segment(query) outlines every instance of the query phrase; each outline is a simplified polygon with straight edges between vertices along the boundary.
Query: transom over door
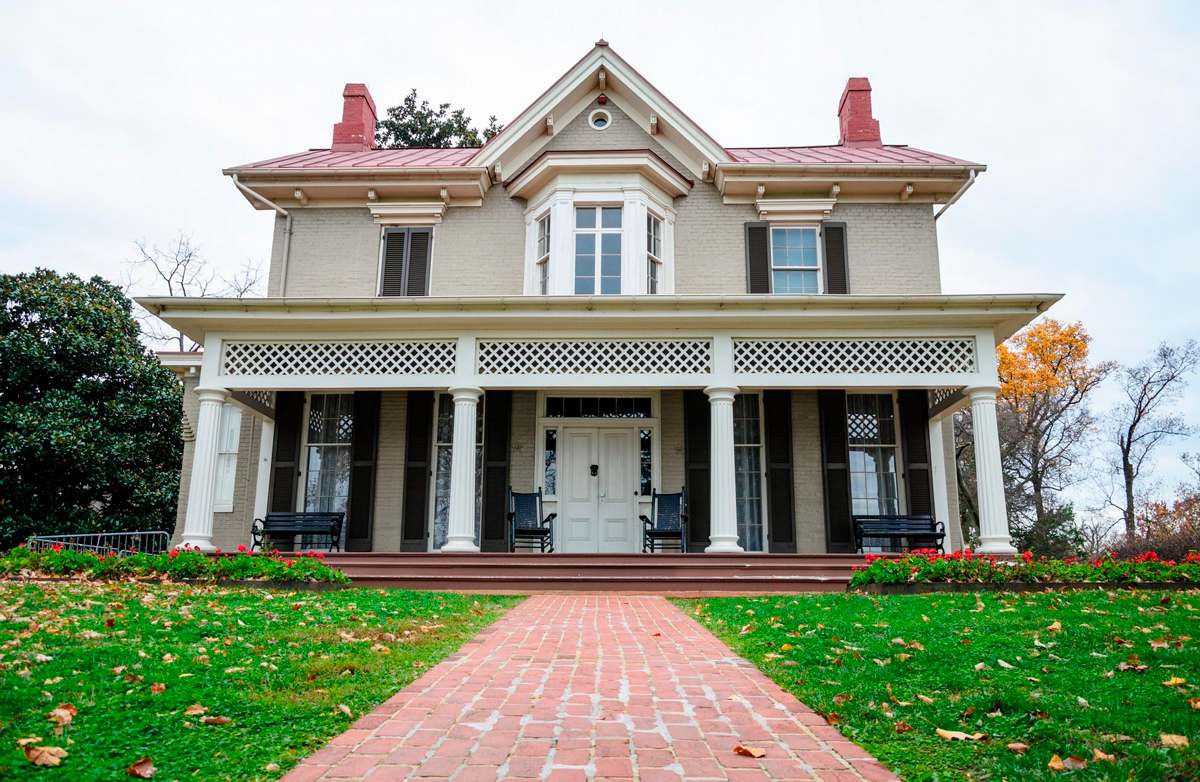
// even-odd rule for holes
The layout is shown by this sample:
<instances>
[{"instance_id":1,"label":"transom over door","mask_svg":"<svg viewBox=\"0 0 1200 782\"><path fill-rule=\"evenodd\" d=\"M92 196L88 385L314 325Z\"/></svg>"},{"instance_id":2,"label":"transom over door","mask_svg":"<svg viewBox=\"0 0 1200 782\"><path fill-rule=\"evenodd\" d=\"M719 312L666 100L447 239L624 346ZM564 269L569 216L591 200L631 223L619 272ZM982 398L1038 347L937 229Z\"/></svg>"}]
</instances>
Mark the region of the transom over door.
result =
<instances>
[{"instance_id":1,"label":"transom over door","mask_svg":"<svg viewBox=\"0 0 1200 782\"><path fill-rule=\"evenodd\" d=\"M560 488L559 535L558 550L568 553L632 553L640 550L640 540L636 533L637 485L637 431L633 428L567 428L563 430L562 484Z\"/></svg>"}]
</instances>

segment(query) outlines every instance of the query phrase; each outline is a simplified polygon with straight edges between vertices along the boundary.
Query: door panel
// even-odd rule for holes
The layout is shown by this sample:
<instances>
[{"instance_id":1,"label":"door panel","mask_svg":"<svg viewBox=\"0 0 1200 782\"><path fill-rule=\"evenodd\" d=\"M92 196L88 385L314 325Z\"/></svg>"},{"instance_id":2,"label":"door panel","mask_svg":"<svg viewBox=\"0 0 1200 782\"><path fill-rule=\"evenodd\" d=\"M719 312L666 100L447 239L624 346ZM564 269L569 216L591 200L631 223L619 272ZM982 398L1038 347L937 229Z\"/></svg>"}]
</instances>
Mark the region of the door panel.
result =
<instances>
[{"instance_id":1,"label":"door panel","mask_svg":"<svg viewBox=\"0 0 1200 782\"><path fill-rule=\"evenodd\" d=\"M557 523L559 527L559 544L555 549L568 553L589 553L597 551L598 480L591 475L590 466L597 463L597 430L566 428L563 432L562 465L563 473L559 490L561 510Z\"/></svg>"},{"instance_id":2,"label":"door panel","mask_svg":"<svg viewBox=\"0 0 1200 782\"><path fill-rule=\"evenodd\" d=\"M634 541L633 526L637 498L635 494L634 431L627 429L600 430L599 489L599 551L608 553L637 551L640 541Z\"/></svg>"}]
</instances>

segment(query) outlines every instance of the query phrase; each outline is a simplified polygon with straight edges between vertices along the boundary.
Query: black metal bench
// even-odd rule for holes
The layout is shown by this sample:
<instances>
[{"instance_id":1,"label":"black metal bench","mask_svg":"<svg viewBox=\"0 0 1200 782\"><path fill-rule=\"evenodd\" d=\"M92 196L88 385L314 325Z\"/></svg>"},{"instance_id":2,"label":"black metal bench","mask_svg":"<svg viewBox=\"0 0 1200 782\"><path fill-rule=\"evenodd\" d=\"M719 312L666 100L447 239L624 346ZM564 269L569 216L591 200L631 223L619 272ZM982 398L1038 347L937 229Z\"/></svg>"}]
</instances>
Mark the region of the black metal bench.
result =
<instances>
[{"instance_id":1,"label":"black metal bench","mask_svg":"<svg viewBox=\"0 0 1200 782\"><path fill-rule=\"evenodd\" d=\"M930 515L857 515L852 518L857 553L863 553L865 539L883 539L891 541L894 545L888 550L901 551L925 548L935 548L943 552L945 532L943 523L937 521Z\"/></svg>"},{"instance_id":2,"label":"black metal bench","mask_svg":"<svg viewBox=\"0 0 1200 782\"><path fill-rule=\"evenodd\" d=\"M252 526L252 551L262 546L265 538L274 537L293 536L299 534L329 539L329 550L340 549L341 532L344 521L344 512L269 512L264 519L255 519Z\"/></svg>"}]
</instances>

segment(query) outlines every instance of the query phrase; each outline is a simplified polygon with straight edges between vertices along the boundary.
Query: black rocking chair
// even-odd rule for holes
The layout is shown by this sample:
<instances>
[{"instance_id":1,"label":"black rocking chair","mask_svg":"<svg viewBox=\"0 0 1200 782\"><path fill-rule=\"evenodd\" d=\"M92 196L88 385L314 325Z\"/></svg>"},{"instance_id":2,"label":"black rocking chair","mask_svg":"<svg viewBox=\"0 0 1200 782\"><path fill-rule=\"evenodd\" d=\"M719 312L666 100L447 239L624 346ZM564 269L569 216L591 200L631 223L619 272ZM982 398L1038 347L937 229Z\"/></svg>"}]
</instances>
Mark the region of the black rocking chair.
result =
<instances>
[{"instance_id":1,"label":"black rocking chair","mask_svg":"<svg viewBox=\"0 0 1200 782\"><path fill-rule=\"evenodd\" d=\"M686 512L685 491L682 487L680 493L661 494L652 490L652 510L653 521L644 515L639 516L644 525L643 534L643 553L653 553L664 550L668 542L676 544L681 553L686 552L686 532L688 517Z\"/></svg>"},{"instance_id":2,"label":"black rocking chair","mask_svg":"<svg viewBox=\"0 0 1200 782\"><path fill-rule=\"evenodd\" d=\"M528 543L531 551L534 545L538 546L541 553L553 553L553 522L558 513L553 513L543 517L543 505L541 489L533 493L516 493L509 487L508 507L511 509L507 516L510 527L510 552L515 552L518 543Z\"/></svg>"}]
</instances>

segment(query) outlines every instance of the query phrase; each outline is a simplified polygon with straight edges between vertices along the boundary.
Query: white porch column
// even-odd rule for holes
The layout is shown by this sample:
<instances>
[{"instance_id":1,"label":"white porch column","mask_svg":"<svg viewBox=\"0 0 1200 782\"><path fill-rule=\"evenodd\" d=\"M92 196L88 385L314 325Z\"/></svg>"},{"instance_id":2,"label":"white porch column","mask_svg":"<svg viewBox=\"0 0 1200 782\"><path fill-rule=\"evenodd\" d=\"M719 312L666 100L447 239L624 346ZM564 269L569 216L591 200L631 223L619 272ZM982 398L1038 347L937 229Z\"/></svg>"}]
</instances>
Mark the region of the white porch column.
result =
<instances>
[{"instance_id":1,"label":"white porch column","mask_svg":"<svg viewBox=\"0 0 1200 782\"><path fill-rule=\"evenodd\" d=\"M971 403L974 437L980 532L981 542L977 553L997 555L1012 555L1017 553L1012 544L1008 524L996 415L996 397L999 389L995 386L971 386L965 389Z\"/></svg>"},{"instance_id":2,"label":"white porch column","mask_svg":"<svg viewBox=\"0 0 1200 782\"><path fill-rule=\"evenodd\" d=\"M943 419L929 420L928 427L930 471L932 485L933 513L936 520L943 523L947 531L946 547L949 551L953 546L953 537L950 533L949 507L947 477L945 467L945 455L943 437Z\"/></svg>"},{"instance_id":3,"label":"white porch column","mask_svg":"<svg viewBox=\"0 0 1200 782\"><path fill-rule=\"evenodd\" d=\"M228 395L227 389L202 387L195 390L200 400L199 412L195 433L192 472L189 488L187 511L181 542L206 551L214 550L212 540L215 479L221 412Z\"/></svg>"},{"instance_id":4,"label":"white porch column","mask_svg":"<svg viewBox=\"0 0 1200 782\"><path fill-rule=\"evenodd\" d=\"M478 552L481 548L475 543L476 474L476 419L479 400L483 392L478 387L457 387L450 389L454 402L451 480L448 513L447 540L440 550L444 552Z\"/></svg>"},{"instance_id":5,"label":"white porch column","mask_svg":"<svg viewBox=\"0 0 1200 782\"><path fill-rule=\"evenodd\" d=\"M710 401L711 426L710 445L710 545L705 549L706 553L734 553L744 551L738 543L734 446L734 426L733 403L739 388L714 386L704 389Z\"/></svg>"}]
</instances>

